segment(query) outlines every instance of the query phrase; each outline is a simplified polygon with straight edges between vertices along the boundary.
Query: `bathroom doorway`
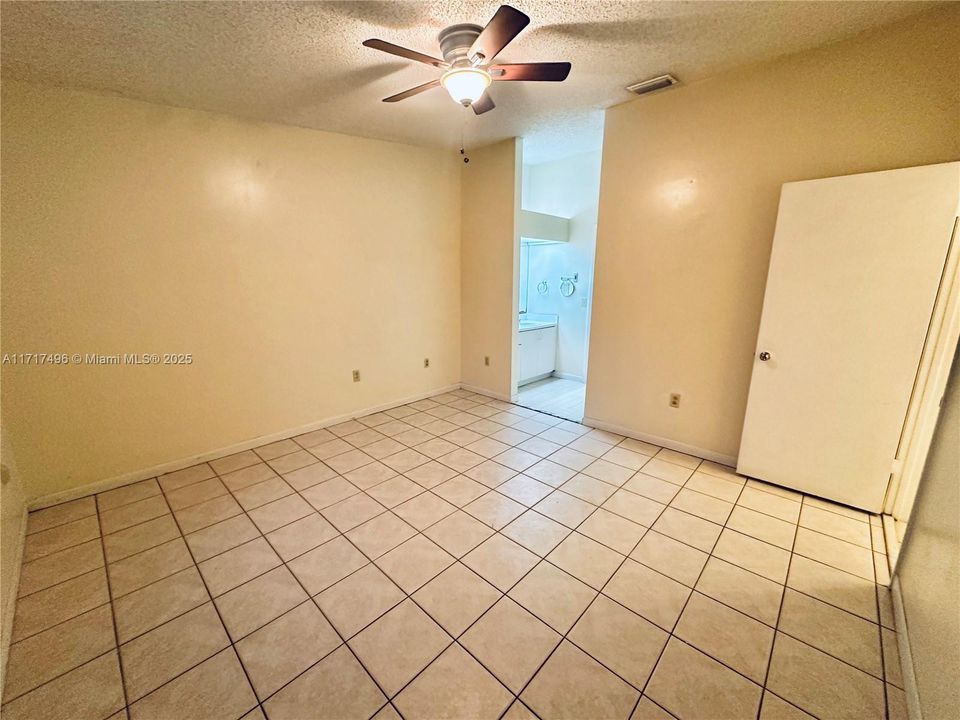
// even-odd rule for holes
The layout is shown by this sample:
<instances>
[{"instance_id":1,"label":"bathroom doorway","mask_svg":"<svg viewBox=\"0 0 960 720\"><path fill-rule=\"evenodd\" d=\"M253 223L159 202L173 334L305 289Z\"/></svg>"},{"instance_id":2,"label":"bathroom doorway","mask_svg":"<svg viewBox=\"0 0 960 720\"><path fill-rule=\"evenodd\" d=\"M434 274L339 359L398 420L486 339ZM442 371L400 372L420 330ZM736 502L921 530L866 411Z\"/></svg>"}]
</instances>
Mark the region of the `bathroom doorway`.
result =
<instances>
[{"instance_id":1,"label":"bathroom doorway","mask_svg":"<svg viewBox=\"0 0 960 720\"><path fill-rule=\"evenodd\" d=\"M519 224L520 248L518 288L518 340L516 346L517 404L579 423L584 414L590 321L592 304L601 158L602 116L598 124L585 131L579 142L554 143L525 137Z\"/></svg>"}]
</instances>

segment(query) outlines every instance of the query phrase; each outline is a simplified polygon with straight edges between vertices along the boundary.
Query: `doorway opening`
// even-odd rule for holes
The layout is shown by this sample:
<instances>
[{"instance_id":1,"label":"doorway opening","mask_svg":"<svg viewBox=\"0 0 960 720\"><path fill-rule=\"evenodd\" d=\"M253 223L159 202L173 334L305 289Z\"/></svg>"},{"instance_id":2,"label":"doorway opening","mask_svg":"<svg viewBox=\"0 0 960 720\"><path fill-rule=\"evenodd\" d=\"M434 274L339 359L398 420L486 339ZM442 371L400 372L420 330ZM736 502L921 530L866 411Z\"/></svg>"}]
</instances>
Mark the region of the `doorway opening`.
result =
<instances>
[{"instance_id":1,"label":"doorway opening","mask_svg":"<svg viewBox=\"0 0 960 720\"><path fill-rule=\"evenodd\" d=\"M518 326L515 363L517 383L517 404L579 423L584 416L591 309L592 305L601 159L602 116L578 132L578 140L533 137L524 139L519 229Z\"/></svg>"}]
</instances>

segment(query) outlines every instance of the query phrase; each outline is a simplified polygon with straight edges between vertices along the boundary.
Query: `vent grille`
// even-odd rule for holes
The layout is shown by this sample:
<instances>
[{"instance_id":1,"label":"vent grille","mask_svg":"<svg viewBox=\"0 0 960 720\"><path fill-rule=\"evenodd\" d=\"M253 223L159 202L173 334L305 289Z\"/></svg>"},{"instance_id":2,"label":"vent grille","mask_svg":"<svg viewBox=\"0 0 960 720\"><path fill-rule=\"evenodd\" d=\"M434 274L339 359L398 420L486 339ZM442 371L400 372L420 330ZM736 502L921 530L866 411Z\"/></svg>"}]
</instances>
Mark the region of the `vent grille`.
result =
<instances>
[{"instance_id":1,"label":"vent grille","mask_svg":"<svg viewBox=\"0 0 960 720\"><path fill-rule=\"evenodd\" d=\"M626 88L628 91L638 95L643 95L661 90L677 85L679 82L675 77L669 74L665 74L660 76L648 79L631 85Z\"/></svg>"}]
</instances>

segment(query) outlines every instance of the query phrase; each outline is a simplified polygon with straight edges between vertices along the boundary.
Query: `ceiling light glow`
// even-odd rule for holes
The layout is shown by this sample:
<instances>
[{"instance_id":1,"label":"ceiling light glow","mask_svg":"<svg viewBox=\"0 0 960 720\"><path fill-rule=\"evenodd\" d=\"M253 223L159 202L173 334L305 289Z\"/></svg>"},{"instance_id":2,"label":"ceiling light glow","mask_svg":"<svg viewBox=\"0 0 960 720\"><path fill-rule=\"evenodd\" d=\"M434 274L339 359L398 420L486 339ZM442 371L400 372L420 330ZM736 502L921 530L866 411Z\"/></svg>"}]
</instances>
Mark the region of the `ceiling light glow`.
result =
<instances>
[{"instance_id":1,"label":"ceiling light glow","mask_svg":"<svg viewBox=\"0 0 960 720\"><path fill-rule=\"evenodd\" d=\"M466 67L464 68L454 68L447 71L441 78L441 83L453 100L467 107L481 98L491 82L491 75L480 68Z\"/></svg>"}]
</instances>

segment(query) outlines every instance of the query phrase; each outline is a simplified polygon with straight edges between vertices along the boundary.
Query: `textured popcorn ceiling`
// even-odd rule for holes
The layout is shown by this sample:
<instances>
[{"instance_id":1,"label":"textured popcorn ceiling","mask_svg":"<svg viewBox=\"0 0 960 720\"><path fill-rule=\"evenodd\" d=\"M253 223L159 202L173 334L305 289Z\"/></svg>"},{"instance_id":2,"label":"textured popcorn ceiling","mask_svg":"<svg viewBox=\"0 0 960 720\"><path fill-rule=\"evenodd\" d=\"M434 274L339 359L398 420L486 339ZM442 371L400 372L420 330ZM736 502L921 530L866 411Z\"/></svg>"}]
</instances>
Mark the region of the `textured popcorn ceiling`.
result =
<instances>
[{"instance_id":1,"label":"textured popcorn ceiling","mask_svg":"<svg viewBox=\"0 0 960 720\"><path fill-rule=\"evenodd\" d=\"M460 22L486 23L500 3L469 0L438 2L147 2L1 2L2 77L105 91L158 103L227 113L239 116L410 143L458 148L462 133L469 147L516 135L527 138L526 159L533 163L598 146L603 109L634 98L622 88L632 82L669 71L688 83L737 66L824 44L928 8L928 2L668 2L515 1L533 21L498 59L505 62L569 60L574 68L565 83L495 83L492 90L498 109L479 118L455 104L439 89L396 104L382 104L381 98L438 76L435 69L361 47L361 40L375 36L438 56L436 34L445 26Z\"/></svg>"}]
</instances>

